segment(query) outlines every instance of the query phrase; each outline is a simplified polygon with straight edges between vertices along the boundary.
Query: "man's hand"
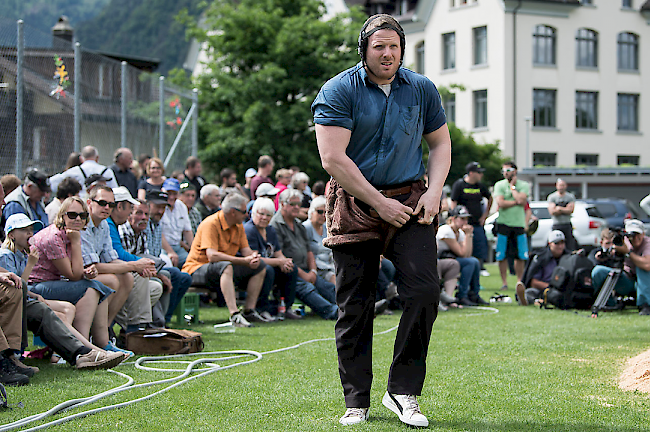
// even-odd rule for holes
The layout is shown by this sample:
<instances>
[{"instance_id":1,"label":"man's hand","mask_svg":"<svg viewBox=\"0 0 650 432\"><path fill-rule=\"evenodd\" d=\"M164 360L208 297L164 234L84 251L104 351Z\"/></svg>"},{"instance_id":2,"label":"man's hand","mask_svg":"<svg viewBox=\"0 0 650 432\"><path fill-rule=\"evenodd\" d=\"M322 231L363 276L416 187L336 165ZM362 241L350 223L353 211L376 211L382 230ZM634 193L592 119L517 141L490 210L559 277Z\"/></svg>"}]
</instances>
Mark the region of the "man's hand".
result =
<instances>
[{"instance_id":1,"label":"man's hand","mask_svg":"<svg viewBox=\"0 0 650 432\"><path fill-rule=\"evenodd\" d=\"M160 273L159 273L155 276L160 279L163 285L163 291L166 292L171 292L173 288L172 284L169 278L164 275Z\"/></svg>"},{"instance_id":2,"label":"man's hand","mask_svg":"<svg viewBox=\"0 0 650 432\"><path fill-rule=\"evenodd\" d=\"M403 226L410 218L414 211L409 207L404 205L398 201L393 199L385 198L381 205L380 205L375 208L381 219L399 228Z\"/></svg>"},{"instance_id":3,"label":"man's hand","mask_svg":"<svg viewBox=\"0 0 650 432\"><path fill-rule=\"evenodd\" d=\"M169 257L171 262L174 267L178 266L179 259L178 255L174 252L170 252L169 254L168 252L168 257Z\"/></svg>"},{"instance_id":4,"label":"man's hand","mask_svg":"<svg viewBox=\"0 0 650 432\"><path fill-rule=\"evenodd\" d=\"M28 297L32 298L40 302L45 303L46 303L46 301L41 295L28 291L27 293Z\"/></svg>"},{"instance_id":5,"label":"man's hand","mask_svg":"<svg viewBox=\"0 0 650 432\"><path fill-rule=\"evenodd\" d=\"M87 279L93 279L98 275L98 271L95 265L96 264L92 264L90 265L84 269L84 277Z\"/></svg>"},{"instance_id":6,"label":"man's hand","mask_svg":"<svg viewBox=\"0 0 650 432\"><path fill-rule=\"evenodd\" d=\"M155 264L153 260L147 258L143 258L136 261L131 262L134 269L140 276L145 277L152 277L156 275Z\"/></svg>"},{"instance_id":7,"label":"man's hand","mask_svg":"<svg viewBox=\"0 0 650 432\"><path fill-rule=\"evenodd\" d=\"M0 284L19 289L22 289L22 279L17 275L11 272L0 273Z\"/></svg>"},{"instance_id":8,"label":"man's hand","mask_svg":"<svg viewBox=\"0 0 650 432\"><path fill-rule=\"evenodd\" d=\"M258 252L253 252L252 254L245 257L244 258L246 261L248 266L252 269L256 269L259 267L261 260L260 261L260 256Z\"/></svg>"},{"instance_id":9,"label":"man's hand","mask_svg":"<svg viewBox=\"0 0 650 432\"><path fill-rule=\"evenodd\" d=\"M425 214L417 220L421 224L430 225L433 221L440 208L440 198L441 194L435 192L433 189L429 189L428 191L421 196L417 204L413 214L418 215L423 208Z\"/></svg>"},{"instance_id":10,"label":"man's hand","mask_svg":"<svg viewBox=\"0 0 650 432\"><path fill-rule=\"evenodd\" d=\"M191 247L185 241L181 241L180 244L180 246L188 252L189 252Z\"/></svg>"},{"instance_id":11,"label":"man's hand","mask_svg":"<svg viewBox=\"0 0 650 432\"><path fill-rule=\"evenodd\" d=\"M293 262L291 258L284 258L282 263L280 266L281 271L284 273L289 273L294 270L293 269L294 267Z\"/></svg>"},{"instance_id":12,"label":"man's hand","mask_svg":"<svg viewBox=\"0 0 650 432\"><path fill-rule=\"evenodd\" d=\"M310 284L315 284L317 280L317 275L315 272L309 271L308 273L307 271L306 277L303 279L307 282L312 283Z\"/></svg>"},{"instance_id":13,"label":"man's hand","mask_svg":"<svg viewBox=\"0 0 650 432\"><path fill-rule=\"evenodd\" d=\"M68 229L66 229L66 234L71 243L76 243L80 242L80 231L76 230Z\"/></svg>"},{"instance_id":14,"label":"man's hand","mask_svg":"<svg viewBox=\"0 0 650 432\"><path fill-rule=\"evenodd\" d=\"M628 254L630 251L629 246L628 248L627 242L624 242L622 246L620 246L614 245L613 247L617 254L622 255Z\"/></svg>"}]
</instances>

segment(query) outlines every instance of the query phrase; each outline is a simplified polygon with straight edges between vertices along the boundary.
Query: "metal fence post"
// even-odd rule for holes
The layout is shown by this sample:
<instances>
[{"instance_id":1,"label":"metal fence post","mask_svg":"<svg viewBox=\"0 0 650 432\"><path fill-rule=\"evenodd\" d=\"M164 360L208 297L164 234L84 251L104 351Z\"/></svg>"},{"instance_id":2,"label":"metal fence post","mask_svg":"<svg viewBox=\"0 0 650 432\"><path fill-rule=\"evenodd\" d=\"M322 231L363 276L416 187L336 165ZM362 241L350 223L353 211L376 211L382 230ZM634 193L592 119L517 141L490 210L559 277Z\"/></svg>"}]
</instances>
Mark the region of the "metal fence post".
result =
<instances>
[{"instance_id":1,"label":"metal fence post","mask_svg":"<svg viewBox=\"0 0 650 432\"><path fill-rule=\"evenodd\" d=\"M126 143L127 137L127 83L128 79L127 72L127 62L122 60L121 67L121 147L127 147Z\"/></svg>"},{"instance_id":2,"label":"metal fence post","mask_svg":"<svg viewBox=\"0 0 650 432\"><path fill-rule=\"evenodd\" d=\"M164 126L165 126L164 115L164 76L159 77L159 153L158 157L162 160L164 160L164 135L165 131Z\"/></svg>"},{"instance_id":3,"label":"metal fence post","mask_svg":"<svg viewBox=\"0 0 650 432\"><path fill-rule=\"evenodd\" d=\"M22 174L23 140L23 123L24 93L23 72L24 50L24 44L23 21L18 19L17 24L17 69L16 82L17 86L16 99L16 145L15 168L15 175L22 179Z\"/></svg>"},{"instance_id":4,"label":"metal fence post","mask_svg":"<svg viewBox=\"0 0 650 432\"><path fill-rule=\"evenodd\" d=\"M198 89L194 87L193 92L193 103L195 107L193 118L191 140L192 138L192 156L198 156L198 115L199 111L198 104Z\"/></svg>"},{"instance_id":5,"label":"metal fence post","mask_svg":"<svg viewBox=\"0 0 650 432\"><path fill-rule=\"evenodd\" d=\"M76 41L74 48L74 126L74 152L80 152L81 146L80 126L81 118L81 68L82 58L81 52L80 43Z\"/></svg>"}]
</instances>

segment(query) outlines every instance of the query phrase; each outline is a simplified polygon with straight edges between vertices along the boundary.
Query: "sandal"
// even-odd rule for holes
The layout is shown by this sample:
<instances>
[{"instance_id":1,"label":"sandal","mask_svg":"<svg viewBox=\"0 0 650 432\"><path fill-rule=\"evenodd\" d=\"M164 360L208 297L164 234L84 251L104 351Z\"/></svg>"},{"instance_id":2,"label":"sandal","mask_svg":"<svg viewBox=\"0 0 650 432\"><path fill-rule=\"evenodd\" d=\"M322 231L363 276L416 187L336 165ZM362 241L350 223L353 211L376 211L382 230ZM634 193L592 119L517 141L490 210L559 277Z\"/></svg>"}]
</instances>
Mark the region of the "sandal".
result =
<instances>
[{"instance_id":1,"label":"sandal","mask_svg":"<svg viewBox=\"0 0 650 432\"><path fill-rule=\"evenodd\" d=\"M508 286L509 285L505 284L501 286L501 290L504 291L504 290L508 290Z\"/></svg>"}]
</instances>

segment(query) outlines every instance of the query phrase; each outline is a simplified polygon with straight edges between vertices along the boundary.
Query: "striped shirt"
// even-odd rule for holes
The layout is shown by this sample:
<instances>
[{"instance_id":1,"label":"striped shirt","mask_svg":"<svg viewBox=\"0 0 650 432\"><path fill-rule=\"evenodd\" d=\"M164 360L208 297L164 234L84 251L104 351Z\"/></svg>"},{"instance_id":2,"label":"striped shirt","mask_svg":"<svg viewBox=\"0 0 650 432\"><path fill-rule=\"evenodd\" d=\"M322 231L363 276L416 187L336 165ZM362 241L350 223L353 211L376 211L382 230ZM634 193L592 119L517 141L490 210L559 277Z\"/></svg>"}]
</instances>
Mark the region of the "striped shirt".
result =
<instances>
[{"instance_id":1,"label":"striped shirt","mask_svg":"<svg viewBox=\"0 0 650 432\"><path fill-rule=\"evenodd\" d=\"M162 250L162 224L155 224L151 219L145 231L145 235L147 240L147 247L150 254L155 256L160 257Z\"/></svg>"},{"instance_id":2,"label":"striped shirt","mask_svg":"<svg viewBox=\"0 0 650 432\"><path fill-rule=\"evenodd\" d=\"M81 231L81 244L84 267L96 263L108 263L120 258L113 247L110 235L110 230L107 220L102 220L97 228L94 224L92 218L89 218L89 222L84 231Z\"/></svg>"},{"instance_id":3,"label":"striped shirt","mask_svg":"<svg viewBox=\"0 0 650 432\"><path fill-rule=\"evenodd\" d=\"M118 226L118 230L122 245L127 252L134 255L149 254L147 246L147 238L146 231L141 232L139 235L136 235L128 220L126 223Z\"/></svg>"}]
</instances>

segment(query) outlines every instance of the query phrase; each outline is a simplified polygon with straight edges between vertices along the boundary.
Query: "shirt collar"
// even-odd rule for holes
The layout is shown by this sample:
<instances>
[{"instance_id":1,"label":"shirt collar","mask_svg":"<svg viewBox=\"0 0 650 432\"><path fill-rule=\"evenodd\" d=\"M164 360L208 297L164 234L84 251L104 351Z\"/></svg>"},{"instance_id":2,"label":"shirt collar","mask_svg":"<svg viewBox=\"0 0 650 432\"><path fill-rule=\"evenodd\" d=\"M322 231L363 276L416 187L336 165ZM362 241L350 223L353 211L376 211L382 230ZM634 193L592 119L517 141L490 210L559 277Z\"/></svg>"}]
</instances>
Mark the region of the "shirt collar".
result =
<instances>
[{"instance_id":1,"label":"shirt collar","mask_svg":"<svg viewBox=\"0 0 650 432\"><path fill-rule=\"evenodd\" d=\"M227 222L223 211L220 211L216 213L217 215L217 219L223 231L228 230L230 227Z\"/></svg>"},{"instance_id":2,"label":"shirt collar","mask_svg":"<svg viewBox=\"0 0 650 432\"><path fill-rule=\"evenodd\" d=\"M372 85L377 86L377 84L371 81L368 77L367 72L361 61L359 62L356 67L361 78L366 85L367 86ZM400 66L397 71L394 79L391 84L397 81L402 81L407 84L411 84L411 83L407 75L403 72L403 68L404 67Z\"/></svg>"}]
</instances>

